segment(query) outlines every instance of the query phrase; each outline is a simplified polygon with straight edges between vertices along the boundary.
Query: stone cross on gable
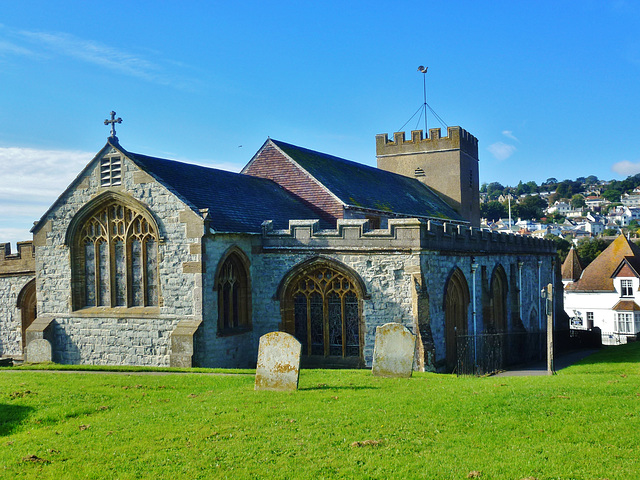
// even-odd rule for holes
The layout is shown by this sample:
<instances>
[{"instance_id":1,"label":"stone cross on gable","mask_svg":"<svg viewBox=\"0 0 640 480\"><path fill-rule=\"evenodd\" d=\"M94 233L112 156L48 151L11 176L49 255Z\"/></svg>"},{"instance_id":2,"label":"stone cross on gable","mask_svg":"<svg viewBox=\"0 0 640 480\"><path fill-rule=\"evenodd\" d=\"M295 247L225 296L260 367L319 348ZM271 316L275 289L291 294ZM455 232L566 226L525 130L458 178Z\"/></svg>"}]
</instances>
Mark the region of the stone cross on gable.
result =
<instances>
[{"instance_id":1,"label":"stone cross on gable","mask_svg":"<svg viewBox=\"0 0 640 480\"><path fill-rule=\"evenodd\" d=\"M111 124L111 128L110 135L111 138L117 139L116 135L115 124L118 123L122 123L122 120L119 116L116 120L116 117L115 119L116 113L115 111L111 111L110 114L111 118L110 120L108 119L104 120L104 124L107 125Z\"/></svg>"}]
</instances>

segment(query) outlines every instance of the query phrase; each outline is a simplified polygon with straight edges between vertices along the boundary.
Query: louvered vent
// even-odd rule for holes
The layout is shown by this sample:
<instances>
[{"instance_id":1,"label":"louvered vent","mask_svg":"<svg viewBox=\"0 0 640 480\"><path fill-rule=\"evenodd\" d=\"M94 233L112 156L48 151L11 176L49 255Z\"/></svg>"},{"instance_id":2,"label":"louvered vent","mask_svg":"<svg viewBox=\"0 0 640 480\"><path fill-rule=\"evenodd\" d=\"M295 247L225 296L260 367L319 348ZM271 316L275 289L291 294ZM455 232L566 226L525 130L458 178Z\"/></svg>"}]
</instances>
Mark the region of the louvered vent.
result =
<instances>
[{"instance_id":1,"label":"louvered vent","mask_svg":"<svg viewBox=\"0 0 640 480\"><path fill-rule=\"evenodd\" d=\"M101 186L105 187L121 185L121 157L117 156L115 157L105 157L101 159Z\"/></svg>"}]
</instances>

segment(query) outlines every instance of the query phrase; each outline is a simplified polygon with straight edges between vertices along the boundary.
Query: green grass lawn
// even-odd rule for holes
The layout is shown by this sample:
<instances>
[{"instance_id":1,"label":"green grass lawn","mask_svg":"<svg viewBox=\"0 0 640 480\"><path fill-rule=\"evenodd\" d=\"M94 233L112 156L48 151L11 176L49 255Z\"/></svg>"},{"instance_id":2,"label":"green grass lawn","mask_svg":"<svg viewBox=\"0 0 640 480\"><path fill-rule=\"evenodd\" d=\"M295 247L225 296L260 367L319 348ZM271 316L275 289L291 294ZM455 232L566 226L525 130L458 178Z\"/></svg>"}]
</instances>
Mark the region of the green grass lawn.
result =
<instances>
[{"instance_id":1,"label":"green grass lawn","mask_svg":"<svg viewBox=\"0 0 640 480\"><path fill-rule=\"evenodd\" d=\"M479 378L419 373L408 379L373 378L367 370L302 370L298 392L254 392L252 375L161 374L89 372L80 373L0 369L0 478L123 478L347 478L510 479L640 479L640 343L608 348L553 376Z\"/></svg>"}]
</instances>

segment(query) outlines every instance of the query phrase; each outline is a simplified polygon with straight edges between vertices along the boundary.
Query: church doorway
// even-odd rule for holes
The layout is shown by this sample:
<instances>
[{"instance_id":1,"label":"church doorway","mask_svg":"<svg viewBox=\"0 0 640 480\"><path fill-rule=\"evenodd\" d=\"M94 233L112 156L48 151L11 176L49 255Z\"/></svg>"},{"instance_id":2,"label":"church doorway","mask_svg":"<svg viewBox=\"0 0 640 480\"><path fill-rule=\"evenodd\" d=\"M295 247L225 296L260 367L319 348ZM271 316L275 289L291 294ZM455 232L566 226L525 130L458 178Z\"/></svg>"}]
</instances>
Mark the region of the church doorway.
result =
<instances>
[{"instance_id":1,"label":"church doorway","mask_svg":"<svg viewBox=\"0 0 640 480\"><path fill-rule=\"evenodd\" d=\"M17 303L17 307L20 309L22 322L21 329L22 350L24 354L26 347L26 329L30 326L37 316L36 305L36 297L35 278L26 284L18 296Z\"/></svg>"},{"instance_id":2,"label":"church doorway","mask_svg":"<svg viewBox=\"0 0 640 480\"><path fill-rule=\"evenodd\" d=\"M358 282L348 272L329 262L313 262L294 273L290 278L284 293L284 330L296 337L302 345L303 364L312 365L361 366L362 352L361 304L362 292Z\"/></svg>"},{"instance_id":3,"label":"church doorway","mask_svg":"<svg viewBox=\"0 0 640 480\"><path fill-rule=\"evenodd\" d=\"M445 300L444 304L445 312L445 335L446 363L447 371L453 371L457 365L458 352L457 343L457 336L463 335L467 335L468 327L468 308L470 301L469 289L464 275L460 269L456 269L450 277L445 290Z\"/></svg>"}]
</instances>

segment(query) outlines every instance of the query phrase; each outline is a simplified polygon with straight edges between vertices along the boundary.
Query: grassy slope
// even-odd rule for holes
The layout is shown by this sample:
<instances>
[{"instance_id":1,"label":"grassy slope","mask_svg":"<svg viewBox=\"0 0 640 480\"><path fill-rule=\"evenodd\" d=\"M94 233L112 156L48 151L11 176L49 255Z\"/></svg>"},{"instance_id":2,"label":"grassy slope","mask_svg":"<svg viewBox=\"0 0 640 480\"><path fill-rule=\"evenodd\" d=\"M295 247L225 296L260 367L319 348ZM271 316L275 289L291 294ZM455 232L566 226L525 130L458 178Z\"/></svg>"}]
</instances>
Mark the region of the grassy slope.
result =
<instances>
[{"instance_id":1,"label":"grassy slope","mask_svg":"<svg viewBox=\"0 0 640 480\"><path fill-rule=\"evenodd\" d=\"M417 478L464 479L472 471L480 472L482 479L627 479L640 477L640 344L608 348L553 377L459 378L450 375L416 374L410 380L373 378L368 371L303 370L298 392L253 392L253 376L164 375L65 373L0 370L0 478Z\"/></svg>"}]
</instances>

